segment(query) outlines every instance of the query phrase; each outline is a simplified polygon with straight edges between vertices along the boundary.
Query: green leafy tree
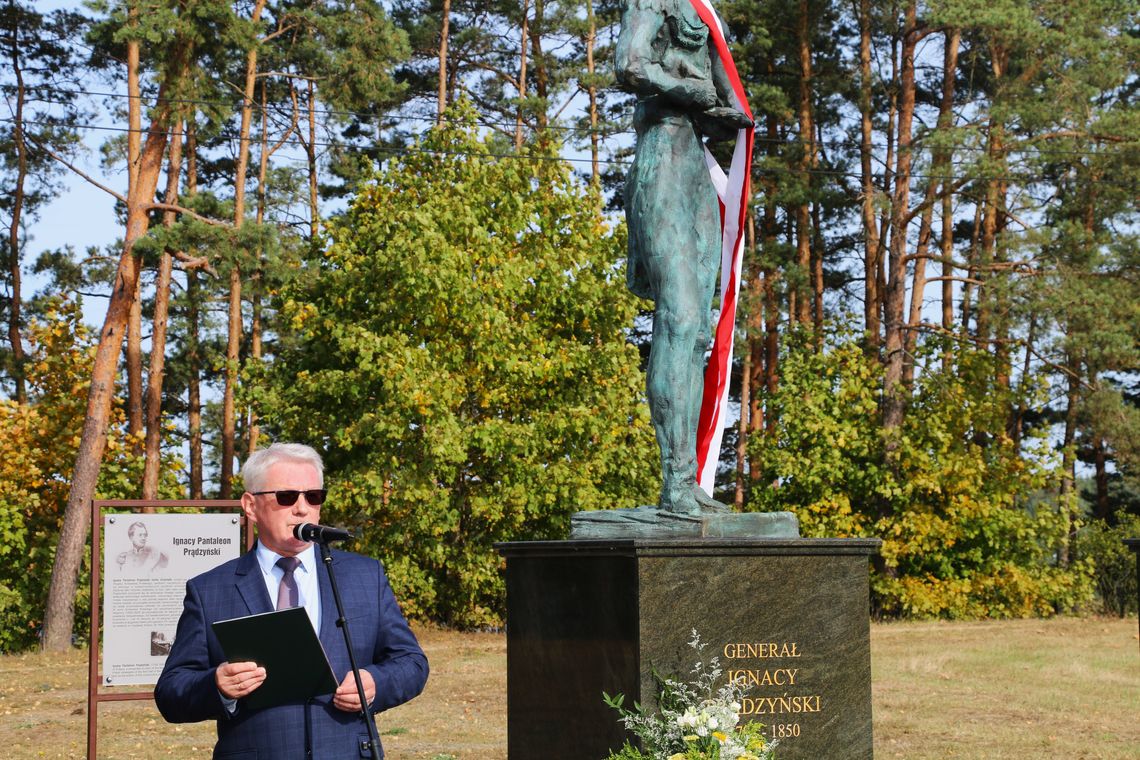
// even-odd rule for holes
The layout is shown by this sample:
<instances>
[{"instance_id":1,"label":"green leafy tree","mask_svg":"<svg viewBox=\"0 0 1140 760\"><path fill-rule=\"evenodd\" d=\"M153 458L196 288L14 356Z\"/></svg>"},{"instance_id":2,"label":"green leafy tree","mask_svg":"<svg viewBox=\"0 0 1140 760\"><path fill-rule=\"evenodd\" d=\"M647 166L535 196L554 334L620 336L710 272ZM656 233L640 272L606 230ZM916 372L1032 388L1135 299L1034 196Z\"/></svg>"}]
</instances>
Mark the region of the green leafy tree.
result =
<instances>
[{"instance_id":1,"label":"green leafy tree","mask_svg":"<svg viewBox=\"0 0 1140 760\"><path fill-rule=\"evenodd\" d=\"M1094 580L1103 613L1124 616L1130 612L1135 612L1137 604L1137 585L1136 556L1122 541L1140 536L1140 515L1123 515L1118 525L1110 526L1102 521L1094 520L1079 532L1076 542L1076 553L1092 562L1095 568Z\"/></svg>"},{"instance_id":2,"label":"green leafy tree","mask_svg":"<svg viewBox=\"0 0 1140 760\"><path fill-rule=\"evenodd\" d=\"M1062 569L1052 559L1066 532L1064 517L1050 500L1033 501L1056 476L1058 463L1044 440L1011 441L1004 428L1010 399L993 381L993 356L981 351L960 351L955 372L926 371L916 380L910 413L904 422L888 467L886 439L879 425L882 367L864 354L855 336L834 336L826 351L815 353L802 333L783 357L780 389L768 402L780 411L775 433L751 439L759 461L765 462L761 488L753 488L751 509L796 511L804 536L873 536L883 538L882 560L873 581L876 606L882 614L927 617L1004 617L1044 614L1085 603L1090 591L1085 563ZM931 358L943 349L933 344L927 348Z\"/></svg>"},{"instance_id":3,"label":"green leafy tree","mask_svg":"<svg viewBox=\"0 0 1140 760\"><path fill-rule=\"evenodd\" d=\"M385 166L330 229L334 242L319 269L283 292L283 314L293 332L282 335L278 354L259 382L248 383L266 426L280 437L311 442L325 452L333 492L327 518L358 529L362 547L382 556L407 613L465 627L501 623L504 603L501 561L491 546L495 541L565 538L572 511L648 504L654 491L655 453L636 350L625 339L637 305L615 263L625 251L623 231L610 229L600 213L600 201L549 155L497 160L476 134L471 110L459 105L449 126L434 129L415 149Z\"/></svg>"}]
</instances>

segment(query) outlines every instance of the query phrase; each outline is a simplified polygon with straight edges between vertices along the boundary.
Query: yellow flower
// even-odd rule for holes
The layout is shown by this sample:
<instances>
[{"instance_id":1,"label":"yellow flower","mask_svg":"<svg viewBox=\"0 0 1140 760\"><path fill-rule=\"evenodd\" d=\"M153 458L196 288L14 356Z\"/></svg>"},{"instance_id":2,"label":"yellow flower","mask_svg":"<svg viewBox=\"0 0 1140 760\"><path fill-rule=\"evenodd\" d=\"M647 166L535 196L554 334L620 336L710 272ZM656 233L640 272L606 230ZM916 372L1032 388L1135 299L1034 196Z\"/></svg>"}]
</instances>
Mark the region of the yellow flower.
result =
<instances>
[{"instance_id":1,"label":"yellow flower","mask_svg":"<svg viewBox=\"0 0 1140 760\"><path fill-rule=\"evenodd\" d=\"M712 736L722 743L726 741L728 737L725 733L718 731L714 731Z\"/></svg>"},{"instance_id":2,"label":"yellow flower","mask_svg":"<svg viewBox=\"0 0 1140 760\"><path fill-rule=\"evenodd\" d=\"M670 756L667 760L685 760L685 755L682 753L677 753Z\"/></svg>"}]
</instances>

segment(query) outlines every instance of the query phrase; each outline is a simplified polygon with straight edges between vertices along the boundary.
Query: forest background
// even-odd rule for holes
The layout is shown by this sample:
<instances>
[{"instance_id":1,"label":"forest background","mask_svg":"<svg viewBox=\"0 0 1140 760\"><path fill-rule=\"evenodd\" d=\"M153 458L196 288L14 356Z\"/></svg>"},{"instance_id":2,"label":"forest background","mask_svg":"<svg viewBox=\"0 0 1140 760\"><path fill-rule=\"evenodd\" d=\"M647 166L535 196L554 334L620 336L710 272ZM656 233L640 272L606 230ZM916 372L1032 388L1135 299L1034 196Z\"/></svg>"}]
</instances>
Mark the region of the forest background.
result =
<instances>
[{"instance_id":1,"label":"forest background","mask_svg":"<svg viewBox=\"0 0 1140 760\"><path fill-rule=\"evenodd\" d=\"M0 371L0 649L65 648L85 634L91 498L228 498L241 490L234 464L269 439L308 441L325 455L331 497L322 519L357 530L357 548L382 558L407 614L468 629L502 624L505 588L494 541L565 537L572 511L653 503L658 459L643 393L651 305L626 292L620 184L632 154L631 98L613 87L612 60L621 6L611 0L394 0L390 2L96 0L75 11L6 0L0 8L5 112L0 115L5 340ZM873 612L882 617L1014 617L1105 609L1123 615L1136 599L1135 574L1120 538L1140 534L1140 250L1138 246L1140 7L1111 0L898 0L725 0L717 4L758 123L732 390L740 413L721 450L718 495L741 510L794 510L805 536L878 536L885 542L872 574ZM73 229L69 245L42 251L33 246L38 216L64 186L84 181L114 196L122 240L101 248ZM93 145L101 154L102 175L79 165ZM93 309L106 317L98 329L84 323Z\"/></svg>"}]
</instances>

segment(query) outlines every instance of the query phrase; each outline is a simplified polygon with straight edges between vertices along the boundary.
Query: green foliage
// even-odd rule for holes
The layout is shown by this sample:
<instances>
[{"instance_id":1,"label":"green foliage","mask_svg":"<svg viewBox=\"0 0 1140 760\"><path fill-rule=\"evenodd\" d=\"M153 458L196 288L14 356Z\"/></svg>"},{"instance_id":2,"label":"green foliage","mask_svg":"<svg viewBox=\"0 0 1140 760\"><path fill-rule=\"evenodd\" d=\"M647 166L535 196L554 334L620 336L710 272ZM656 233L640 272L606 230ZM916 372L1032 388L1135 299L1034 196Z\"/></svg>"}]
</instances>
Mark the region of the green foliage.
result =
<instances>
[{"instance_id":1,"label":"green foliage","mask_svg":"<svg viewBox=\"0 0 1140 760\"><path fill-rule=\"evenodd\" d=\"M795 510L799 518L804 536L846 536L869 535L874 517L873 507L883 500L882 488L885 475L877 418L878 398L882 371L877 362L869 361L853 338L844 335L828 352L816 352L810 348L807 333L794 336L782 361L780 385L776 394L766 399L770 413L780 421L775 436L752 436L750 454L763 465L760 481L765 487L753 489L748 507L756 511Z\"/></svg>"},{"instance_id":2,"label":"green foliage","mask_svg":"<svg viewBox=\"0 0 1140 760\"><path fill-rule=\"evenodd\" d=\"M611 753L607 760L646 760L651 757L640 751L627 741L619 751Z\"/></svg>"},{"instance_id":3,"label":"green foliage","mask_svg":"<svg viewBox=\"0 0 1140 760\"><path fill-rule=\"evenodd\" d=\"M775 435L753 437L751 452L762 465L761 488L753 490L748 508L759 510L789 509L797 513L805 536L869 536L883 538L882 565L872 582L876 605L882 614L927 617L1007 617L1044 614L1081 605L1088 597L1087 565L1079 562L1062 569L1053 561L1068 529L1059 507L1048 500L1033 504L1028 499L1056 481L1058 461L1043 441L1028 440L1017 446L1004 431L1011 398L992 382L991 355L959 348L953 371L941 371L932 360L916 381L893 468L886 463L878 409L881 384L879 362L867 358L853 336L833 335L828 349L818 353L803 339L792 341L782 362L780 389L768 401L780 414Z\"/></svg>"},{"instance_id":4,"label":"green foliage","mask_svg":"<svg viewBox=\"0 0 1140 760\"><path fill-rule=\"evenodd\" d=\"M494 541L565 537L571 511L633 505L653 495L655 453L636 350L624 339L637 307L614 263L624 252L624 237L606 227L597 199L573 180L562 163L543 155L496 161L471 124L470 110L458 110L464 124L433 130L414 150L383 167L331 229L332 246L318 268L282 293L286 325L275 362L253 372L253 400L267 427L284 438L310 441L325 452L333 493L328 517L357 527L365 549L382 556L407 613L463 626L501 623L505 590Z\"/></svg>"},{"instance_id":5,"label":"green foliage","mask_svg":"<svg viewBox=\"0 0 1140 760\"><path fill-rule=\"evenodd\" d=\"M33 322L29 329L28 404L0 401L0 499L0 651L17 651L35 645L69 488L68 475L75 459L86 408L86 390L93 353L93 337L82 323L79 305L59 300L41 322ZM131 454L121 410L117 409L108 432L108 447L98 486L97 498L137 498L143 460ZM85 556L76 603L76 637L86 638L89 604L89 557ZM172 461L165 471L162 496L176 496L177 468Z\"/></svg>"},{"instance_id":6,"label":"green foliage","mask_svg":"<svg viewBox=\"0 0 1140 760\"><path fill-rule=\"evenodd\" d=\"M1122 542L1127 538L1140 538L1140 515L1124 515L1117 526L1110 526L1102 521L1096 520L1082 528L1075 543L1075 550L1078 555L1090 561L1095 568L1093 575L1098 599L1104 613L1122 616L1137 610L1137 555Z\"/></svg>"}]
</instances>

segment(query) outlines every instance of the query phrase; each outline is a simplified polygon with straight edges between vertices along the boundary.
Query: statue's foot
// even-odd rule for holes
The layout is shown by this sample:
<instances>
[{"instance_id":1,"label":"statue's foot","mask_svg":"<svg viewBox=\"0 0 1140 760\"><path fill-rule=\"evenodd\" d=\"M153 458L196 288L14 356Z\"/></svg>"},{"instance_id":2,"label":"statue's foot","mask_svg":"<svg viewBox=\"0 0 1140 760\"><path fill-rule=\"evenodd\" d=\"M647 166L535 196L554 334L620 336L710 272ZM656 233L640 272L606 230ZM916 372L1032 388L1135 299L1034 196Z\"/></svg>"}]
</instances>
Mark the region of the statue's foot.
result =
<instances>
[{"instance_id":1,"label":"statue's foot","mask_svg":"<svg viewBox=\"0 0 1140 760\"><path fill-rule=\"evenodd\" d=\"M658 506L660 510L677 514L690 515L698 515L702 514L702 508L691 487L674 483L663 487Z\"/></svg>"},{"instance_id":2,"label":"statue's foot","mask_svg":"<svg viewBox=\"0 0 1140 760\"><path fill-rule=\"evenodd\" d=\"M726 514L732 511L730 507L710 497L696 484L663 489L659 506L660 510L681 514L694 516L716 514Z\"/></svg>"},{"instance_id":3,"label":"statue's foot","mask_svg":"<svg viewBox=\"0 0 1140 760\"><path fill-rule=\"evenodd\" d=\"M692 487L694 497L699 505L702 513L707 514L726 514L732 512L732 509L727 505L716 500L711 497L697 484Z\"/></svg>"}]
</instances>

